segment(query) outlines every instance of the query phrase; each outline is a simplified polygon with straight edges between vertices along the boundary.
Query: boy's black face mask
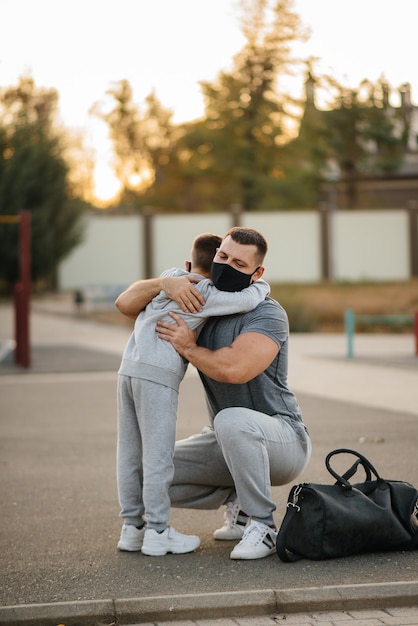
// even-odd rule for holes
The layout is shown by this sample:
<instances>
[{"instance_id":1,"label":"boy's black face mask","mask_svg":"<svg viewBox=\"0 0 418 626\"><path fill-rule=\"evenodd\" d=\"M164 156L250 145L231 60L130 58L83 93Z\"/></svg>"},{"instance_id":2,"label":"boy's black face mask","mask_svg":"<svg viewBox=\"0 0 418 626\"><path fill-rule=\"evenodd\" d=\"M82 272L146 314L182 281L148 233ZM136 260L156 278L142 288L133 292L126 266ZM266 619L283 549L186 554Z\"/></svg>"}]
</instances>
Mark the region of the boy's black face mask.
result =
<instances>
[{"instance_id":1,"label":"boy's black face mask","mask_svg":"<svg viewBox=\"0 0 418 626\"><path fill-rule=\"evenodd\" d=\"M250 275L235 269L227 263L220 263L212 262L211 273L212 281L216 288L222 291L233 292L242 290L250 285L252 276L260 268L258 267Z\"/></svg>"}]
</instances>

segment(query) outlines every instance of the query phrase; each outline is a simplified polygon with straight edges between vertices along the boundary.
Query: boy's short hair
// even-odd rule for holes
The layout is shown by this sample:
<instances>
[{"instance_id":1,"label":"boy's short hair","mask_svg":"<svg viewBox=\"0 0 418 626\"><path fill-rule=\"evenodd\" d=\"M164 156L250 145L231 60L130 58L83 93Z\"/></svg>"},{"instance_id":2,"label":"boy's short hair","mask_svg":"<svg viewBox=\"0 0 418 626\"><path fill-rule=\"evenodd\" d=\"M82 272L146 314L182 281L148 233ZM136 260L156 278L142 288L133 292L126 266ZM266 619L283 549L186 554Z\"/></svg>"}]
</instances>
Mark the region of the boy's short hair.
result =
<instances>
[{"instance_id":1,"label":"boy's short hair","mask_svg":"<svg viewBox=\"0 0 418 626\"><path fill-rule=\"evenodd\" d=\"M192 245L191 256L192 268L198 268L202 270L207 274L210 274L212 262L217 250L222 242L222 237L212 233L202 233L195 238Z\"/></svg>"}]
</instances>

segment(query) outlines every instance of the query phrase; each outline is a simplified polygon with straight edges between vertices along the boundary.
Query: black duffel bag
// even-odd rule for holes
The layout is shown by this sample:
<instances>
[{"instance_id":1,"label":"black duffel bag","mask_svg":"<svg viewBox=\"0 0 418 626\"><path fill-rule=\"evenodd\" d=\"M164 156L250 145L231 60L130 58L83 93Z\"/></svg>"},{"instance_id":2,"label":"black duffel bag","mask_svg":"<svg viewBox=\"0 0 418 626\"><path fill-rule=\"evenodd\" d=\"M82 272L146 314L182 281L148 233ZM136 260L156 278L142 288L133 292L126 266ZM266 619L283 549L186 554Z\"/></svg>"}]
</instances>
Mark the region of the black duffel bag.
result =
<instances>
[{"instance_id":1,"label":"black duffel bag","mask_svg":"<svg viewBox=\"0 0 418 626\"><path fill-rule=\"evenodd\" d=\"M367 458L353 450L342 448L331 452L326 456L325 464L329 472L336 480L335 484L323 484L303 483L293 486L288 497L287 509L277 536L276 548L278 556L282 561L289 562L305 558L320 560L370 552L401 550L412 550L418 548L418 490L412 485L406 482L382 479ZM357 457L355 463L341 476L331 468L330 461L333 456L347 453ZM361 483L352 484L348 481L356 472L360 464L366 473L366 480Z\"/></svg>"}]
</instances>

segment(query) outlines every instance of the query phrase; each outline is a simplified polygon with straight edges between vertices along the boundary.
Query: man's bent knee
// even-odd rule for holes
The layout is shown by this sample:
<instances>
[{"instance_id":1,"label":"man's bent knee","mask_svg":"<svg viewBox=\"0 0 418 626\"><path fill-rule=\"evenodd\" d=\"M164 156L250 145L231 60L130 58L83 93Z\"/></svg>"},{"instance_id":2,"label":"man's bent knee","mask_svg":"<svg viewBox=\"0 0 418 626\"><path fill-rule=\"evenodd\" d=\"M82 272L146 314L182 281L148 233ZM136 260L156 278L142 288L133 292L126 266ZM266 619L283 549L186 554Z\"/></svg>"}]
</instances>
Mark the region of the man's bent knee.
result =
<instances>
[{"instance_id":1,"label":"man's bent knee","mask_svg":"<svg viewBox=\"0 0 418 626\"><path fill-rule=\"evenodd\" d=\"M255 418L257 412L241 407L230 407L220 411L216 416L214 422L214 428L217 439L222 439L223 441L227 441L229 437L233 440L235 439L237 434L241 432L249 433L256 432L258 428L255 428Z\"/></svg>"}]
</instances>

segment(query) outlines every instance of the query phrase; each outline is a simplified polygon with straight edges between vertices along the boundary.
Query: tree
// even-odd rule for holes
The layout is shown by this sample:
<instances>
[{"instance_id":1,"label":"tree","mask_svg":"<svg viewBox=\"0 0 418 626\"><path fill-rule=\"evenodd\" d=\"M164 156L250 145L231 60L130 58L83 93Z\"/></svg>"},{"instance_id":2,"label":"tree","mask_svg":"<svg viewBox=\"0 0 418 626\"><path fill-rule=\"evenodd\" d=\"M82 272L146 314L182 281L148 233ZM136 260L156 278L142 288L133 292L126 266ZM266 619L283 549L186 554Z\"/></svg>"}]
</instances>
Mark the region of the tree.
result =
<instances>
[{"instance_id":1,"label":"tree","mask_svg":"<svg viewBox=\"0 0 418 626\"><path fill-rule=\"evenodd\" d=\"M399 130L399 118L401 111L390 106L389 101L389 86L382 79L375 84L365 80L356 89L346 88L330 77L323 76L318 82L310 73L307 83L307 100L298 138L286 148L297 156L305 182L309 179L314 182L312 189L312 200L320 198L320 185L330 161L337 165L340 172L341 183L344 187L347 207L352 208L359 202L358 182L366 177L386 177L397 170L402 163L403 149L403 137ZM326 91L329 97L326 109L320 110L314 105L313 88L314 83L319 83Z\"/></svg>"},{"instance_id":2,"label":"tree","mask_svg":"<svg viewBox=\"0 0 418 626\"><path fill-rule=\"evenodd\" d=\"M203 120L175 127L171 121L171 112L164 109L152 93L146 100L147 110L142 114L132 102L132 91L127 81L121 81L108 93L113 99L113 105L109 113L98 113L109 126L116 157L116 172L124 187L123 199L166 209L193 211L228 209L232 203L238 203L245 209L259 209L276 205L282 181L282 169L280 146L285 139L287 114L285 107L293 100L283 94L277 95L277 79L291 64L290 45L293 41L304 37L298 15L292 11L292 0L277 0L270 14L268 0L241 0L242 26L247 42L242 51L235 57L232 72L221 72L214 83L201 82L205 103L205 115Z\"/></svg>"},{"instance_id":3,"label":"tree","mask_svg":"<svg viewBox=\"0 0 418 626\"><path fill-rule=\"evenodd\" d=\"M96 115L106 122L109 127L116 158L115 165L115 172L122 184L122 191L120 195L120 202L137 202L138 198L144 199L147 195L153 193L151 188L157 188L164 180L166 167L169 162L172 148L179 133L171 122L172 112L162 106L153 92L145 100L146 108L142 113L133 101L132 88L127 80L121 80L112 87L107 93L111 100L111 109L107 112L103 112L101 104L96 104L93 110Z\"/></svg>"},{"instance_id":4,"label":"tree","mask_svg":"<svg viewBox=\"0 0 418 626\"><path fill-rule=\"evenodd\" d=\"M179 160L181 167L179 174L186 172L190 178L194 172L194 182L200 186L203 177L206 182L206 206L224 209L237 202L246 210L264 209L276 205L281 192L283 169L280 147L286 139L286 128L289 115L285 107L294 101L277 89L278 78L286 73L292 61L290 54L290 43L304 37L298 15L293 12L291 0L279 0L272 11L273 19L267 19L268 4L265 0L242 2L242 28L247 40L243 50L234 58L234 66L231 72L221 72L214 83L202 82L201 86L205 100L205 119L190 126L181 141L182 154L187 156ZM207 194L209 183L211 191Z\"/></svg>"},{"instance_id":5,"label":"tree","mask_svg":"<svg viewBox=\"0 0 418 626\"><path fill-rule=\"evenodd\" d=\"M0 90L0 215L15 215L24 210L31 212L32 249L32 281L53 281L58 264L65 258L82 239L84 224L82 219L87 206L76 194L70 183L69 166L65 158L64 137L53 126L58 97L56 91L37 88L31 78L22 77L17 86ZM0 278L10 287L17 279L19 274L17 229L11 225L0 225Z\"/></svg>"}]
</instances>

